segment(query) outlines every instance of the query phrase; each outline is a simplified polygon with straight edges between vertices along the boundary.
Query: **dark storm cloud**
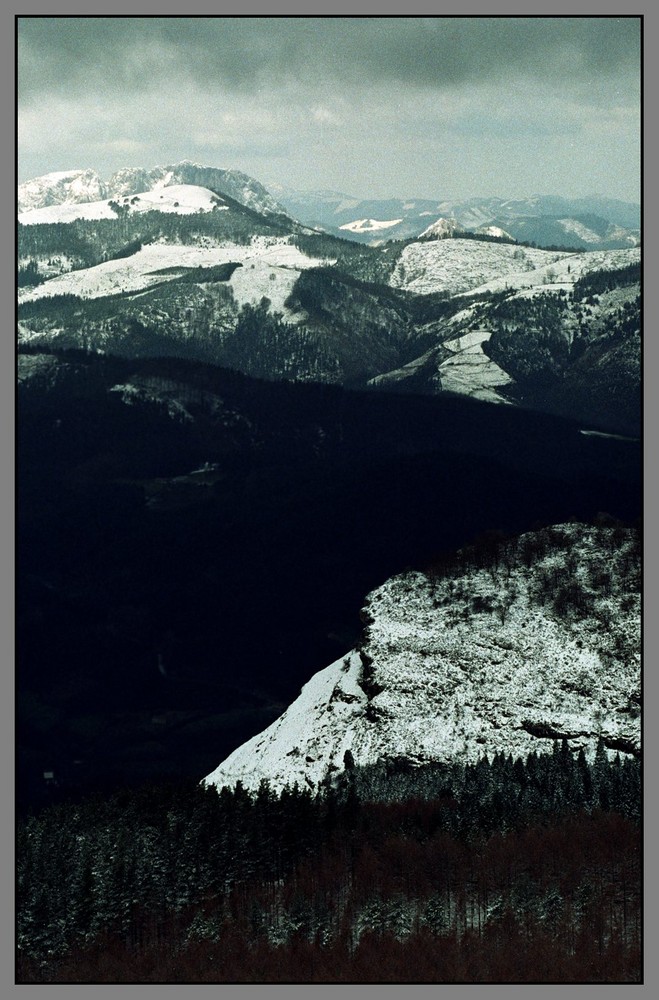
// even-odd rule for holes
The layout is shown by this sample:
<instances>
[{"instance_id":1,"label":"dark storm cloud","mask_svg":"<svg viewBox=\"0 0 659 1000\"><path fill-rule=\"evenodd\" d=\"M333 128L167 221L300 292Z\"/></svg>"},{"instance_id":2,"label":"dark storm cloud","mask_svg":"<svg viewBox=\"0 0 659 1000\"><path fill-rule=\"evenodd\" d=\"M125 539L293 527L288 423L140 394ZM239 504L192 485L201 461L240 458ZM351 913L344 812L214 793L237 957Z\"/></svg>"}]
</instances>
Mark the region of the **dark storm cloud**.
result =
<instances>
[{"instance_id":1,"label":"dark storm cloud","mask_svg":"<svg viewBox=\"0 0 659 1000\"><path fill-rule=\"evenodd\" d=\"M481 82L511 76L531 76L546 82L577 83L593 74L638 76L641 25L638 18L285 18L36 18L19 18L20 71L19 94L25 99L47 90L71 94L72 89L102 86L108 91L148 89L174 73L203 87L221 86L248 91L288 81L312 87L321 79L345 84L396 83L430 88L453 87L473 80Z\"/></svg>"},{"instance_id":2,"label":"dark storm cloud","mask_svg":"<svg viewBox=\"0 0 659 1000\"><path fill-rule=\"evenodd\" d=\"M514 196L545 191L578 194L594 190L636 200L639 184L640 19L636 17L367 18L321 17L110 18L19 17L19 179L89 165L105 176L126 165L149 166L185 159L240 169L265 182L303 188L329 187L362 197L471 195L475 192Z\"/></svg>"}]
</instances>

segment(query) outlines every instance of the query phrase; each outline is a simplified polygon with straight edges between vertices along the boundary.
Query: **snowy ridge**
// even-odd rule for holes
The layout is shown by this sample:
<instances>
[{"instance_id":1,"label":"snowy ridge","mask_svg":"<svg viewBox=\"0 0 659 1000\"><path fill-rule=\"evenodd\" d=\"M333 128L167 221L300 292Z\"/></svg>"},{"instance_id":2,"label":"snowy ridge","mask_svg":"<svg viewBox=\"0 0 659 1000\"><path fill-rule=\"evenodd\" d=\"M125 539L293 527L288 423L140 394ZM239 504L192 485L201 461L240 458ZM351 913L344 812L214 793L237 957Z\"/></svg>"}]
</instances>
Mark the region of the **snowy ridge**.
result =
<instances>
[{"instance_id":1,"label":"snowy ridge","mask_svg":"<svg viewBox=\"0 0 659 1000\"><path fill-rule=\"evenodd\" d=\"M96 170L75 170L51 173L26 181L18 186L18 214L36 209L67 203L77 203L94 202L107 197L107 187L96 172Z\"/></svg>"},{"instance_id":2,"label":"snowy ridge","mask_svg":"<svg viewBox=\"0 0 659 1000\"><path fill-rule=\"evenodd\" d=\"M385 220L378 220L370 218L365 218L341 225L338 229L354 232L372 232L389 228L398 225L403 219Z\"/></svg>"},{"instance_id":3,"label":"snowy ridge","mask_svg":"<svg viewBox=\"0 0 659 1000\"><path fill-rule=\"evenodd\" d=\"M503 752L514 757L551 749L551 740L566 738L573 752L582 747L592 757L600 736L611 751L639 753L640 597L632 575L638 570L632 533L623 529L616 538L613 529L567 524L545 532L521 536L494 567L471 568L436 579L414 571L392 578L368 597L364 613L369 623L361 648L314 675L293 704L274 724L231 754L204 782L232 788L238 780L253 791L266 778L276 790L293 783L316 789L346 767L348 749L356 766L389 758L404 758L417 765L427 761L474 761L485 753Z\"/></svg>"},{"instance_id":4,"label":"snowy ridge","mask_svg":"<svg viewBox=\"0 0 659 1000\"><path fill-rule=\"evenodd\" d=\"M501 239L511 239L510 234L500 227L492 225L482 227L476 232L489 236L495 237Z\"/></svg>"},{"instance_id":5,"label":"snowy ridge","mask_svg":"<svg viewBox=\"0 0 659 1000\"><path fill-rule=\"evenodd\" d=\"M514 282L517 277L555 262L557 255L549 251L517 247L513 245L457 238L434 241L415 242L404 247L390 280L390 285L420 294L435 292L464 293L475 289L494 279L506 278ZM536 280L542 280L536 275Z\"/></svg>"},{"instance_id":6,"label":"snowy ridge","mask_svg":"<svg viewBox=\"0 0 659 1000\"><path fill-rule=\"evenodd\" d=\"M229 281L237 303L257 303L265 296L271 300L271 307L288 315L284 303L302 269L329 263L325 260L306 256L285 237L254 236L248 245L227 242L216 245L188 245L160 242L145 245L129 257L104 262L95 266L61 274L37 286L19 290L19 301L24 302L55 295L71 294L84 298L93 298L126 292L137 292L166 281L172 281L191 268L208 267L235 261L244 266L235 270Z\"/></svg>"},{"instance_id":7,"label":"snowy ridge","mask_svg":"<svg viewBox=\"0 0 659 1000\"><path fill-rule=\"evenodd\" d=\"M574 282L585 275L597 271L615 270L641 261L641 251L639 247L622 250L597 250L574 254L559 254L549 251L534 251L547 254L549 259L532 270L512 273L502 277L493 278L471 290L477 294L490 291L495 292L516 288L519 292L531 290L541 293L562 287L569 291ZM533 253L525 247L524 254Z\"/></svg>"},{"instance_id":8,"label":"snowy ridge","mask_svg":"<svg viewBox=\"0 0 659 1000\"><path fill-rule=\"evenodd\" d=\"M546 289L547 285L569 285L584 274L597 270L611 270L639 262L641 258L640 247L621 250L598 250L581 253L559 252L467 239L458 238L426 242L414 242L404 248L390 279L390 285L420 294L443 292L454 294L476 293L537 287Z\"/></svg>"},{"instance_id":9,"label":"snowy ridge","mask_svg":"<svg viewBox=\"0 0 659 1000\"><path fill-rule=\"evenodd\" d=\"M343 771L345 753L354 746L356 725L363 715L368 698L360 685L362 667L359 655L353 652L319 672L303 687L300 695L284 714L263 733L255 737L233 753L221 766L204 780L206 784L233 786L239 780L248 788L257 788L262 778L266 776L274 787L283 787L296 781L302 786L317 788L329 773Z\"/></svg>"},{"instance_id":10,"label":"snowy ridge","mask_svg":"<svg viewBox=\"0 0 659 1000\"><path fill-rule=\"evenodd\" d=\"M66 223L81 219L117 219L117 209L132 214L154 210L168 213L187 214L229 209L211 190L191 185L173 185L168 187L144 192L131 197L124 195L119 203L112 199L82 203L71 202L34 209L19 214L18 221L26 226L44 223Z\"/></svg>"}]
</instances>

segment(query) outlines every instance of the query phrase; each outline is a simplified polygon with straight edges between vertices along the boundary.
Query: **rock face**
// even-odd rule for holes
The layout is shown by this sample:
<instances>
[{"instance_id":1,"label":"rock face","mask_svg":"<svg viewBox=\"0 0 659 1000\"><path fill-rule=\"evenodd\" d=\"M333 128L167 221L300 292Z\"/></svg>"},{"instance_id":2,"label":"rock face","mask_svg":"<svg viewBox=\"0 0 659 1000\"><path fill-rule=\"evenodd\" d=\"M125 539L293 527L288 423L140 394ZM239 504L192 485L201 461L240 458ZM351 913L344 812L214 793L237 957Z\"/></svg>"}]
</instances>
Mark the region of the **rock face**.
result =
<instances>
[{"instance_id":1,"label":"rock face","mask_svg":"<svg viewBox=\"0 0 659 1000\"><path fill-rule=\"evenodd\" d=\"M51 173L25 182L18 187L18 213L60 204L93 202L108 197L106 185L94 170L86 169Z\"/></svg>"},{"instance_id":2,"label":"rock face","mask_svg":"<svg viewBox=\"0 0 659 1000\"><path fill-rule=\"evenodd\" d=\"M125 168L113 176L108 183L108 189L112 196L125 196L172 185L190 185L217 190L233 198L241 204L264 215L285 214L285 209L277 203L262 184L241 171L205 166L185 160L173 165L155 167L148 171L138 168Z\"/></svg>"},{"instance_id":3,"label":"rock face","mask_svg":"<svg viewBox=\"0 0 659 1000\"><path fill-rule=\"evenodd\" d=\"M266 778L275 790L294 783L315 790L337 777L345 768L401 759L416 767L426 762L475 761L485 753L503 752L514 757L551 750L553 740L565 738L573 751L581 748L592 758L600 738L612 753L640 754L640 553L636 531L619 527L593 527L570 523L505 542L486 541L432 574L412 572L393 578L368 596L363 616L368 623L360 647L311 678L295 701L273 725L238 749L204 780L207 785L256 787Z\"/></svg>"}]
</instances>

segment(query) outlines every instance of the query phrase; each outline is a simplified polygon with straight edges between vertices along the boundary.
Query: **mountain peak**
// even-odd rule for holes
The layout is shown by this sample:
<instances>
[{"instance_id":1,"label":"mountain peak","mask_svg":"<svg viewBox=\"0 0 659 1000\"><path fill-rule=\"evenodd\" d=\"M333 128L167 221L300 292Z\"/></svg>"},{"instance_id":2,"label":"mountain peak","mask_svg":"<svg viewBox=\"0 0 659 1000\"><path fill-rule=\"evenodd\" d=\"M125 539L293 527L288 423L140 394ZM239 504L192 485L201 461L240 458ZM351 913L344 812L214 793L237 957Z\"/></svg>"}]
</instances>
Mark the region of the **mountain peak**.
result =
<instances>
[{"instance_id":1,"label":"mountain peak","mask_svg":"<svg viewBox=\"0 0 659 1000\"><path fill-rule=\"evenodd\" d=\"M257 180L240 171L201 165L187 159L174 164L147 169L140 167L124 167L115 172L106 183L93 169L75 170L48 174L25 182L18 187L18 214L54 205L87 203L142 194L157 188L175 185L196 186L225 194L241 204L264 215L287 214L285 210Z\"/></svg>"},{"instance_id":2,"label":"mountain peak","mask_svg":"<svg viewBox=\"0 0 659 1000\"><path fill-rule=\"evenodd\" d=\"M18 189L18 209L19 213L60 204L83 203L97 201L107 197L105 184L95 170L88 168L54 172L23 182Z\"/></svg>"}]
</instances>

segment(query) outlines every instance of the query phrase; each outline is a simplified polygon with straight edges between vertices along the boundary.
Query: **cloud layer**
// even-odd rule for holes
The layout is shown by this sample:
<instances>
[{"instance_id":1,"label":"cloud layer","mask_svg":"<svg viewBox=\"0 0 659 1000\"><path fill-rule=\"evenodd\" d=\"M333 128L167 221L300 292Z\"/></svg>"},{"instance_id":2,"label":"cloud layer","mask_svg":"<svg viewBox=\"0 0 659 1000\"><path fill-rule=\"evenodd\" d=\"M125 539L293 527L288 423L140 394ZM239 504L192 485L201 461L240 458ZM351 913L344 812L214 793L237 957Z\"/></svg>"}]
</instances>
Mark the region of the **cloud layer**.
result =
<instances>
[{"instance_id":1,"label":"cloud layer","mask_svg":"<svg viewBox=\"0 0 659 1000\"><path fill-rule=\"evenodd\" d=\"M49 18L19 18L19 174L23 178L52 170L89 165L106 174L122 165L150 165L185 158L243 169L264 181L299 187L330 187L359 195L464 196L470 194L529 194L540 190L573 195L595 190L618 197L638 198L640 23L638 18L369 18L321 17L299 18Z\"/></svg>"}]
</instances>

